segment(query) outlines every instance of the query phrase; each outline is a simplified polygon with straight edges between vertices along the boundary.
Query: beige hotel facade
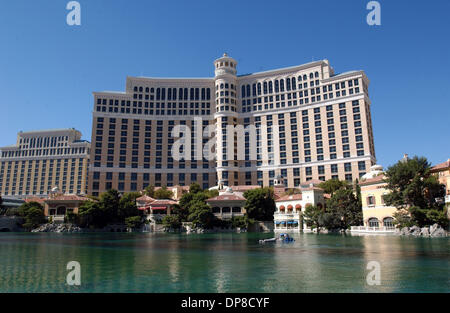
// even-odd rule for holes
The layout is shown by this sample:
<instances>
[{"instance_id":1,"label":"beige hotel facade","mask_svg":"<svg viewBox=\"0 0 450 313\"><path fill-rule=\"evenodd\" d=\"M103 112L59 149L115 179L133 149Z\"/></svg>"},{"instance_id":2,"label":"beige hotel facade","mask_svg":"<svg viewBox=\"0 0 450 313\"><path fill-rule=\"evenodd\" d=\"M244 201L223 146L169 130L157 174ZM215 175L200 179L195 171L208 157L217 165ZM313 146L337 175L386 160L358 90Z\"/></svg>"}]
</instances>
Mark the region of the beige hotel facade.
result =
<instances>
[{"instance_id":1,"label":"beige hotel facade","mask_svg":"<svg viewBox=\"0 0 450 313\"><path fill-rule=\"evenodd\" d=\"M278 175L283 176L288 188L299 187L301 183L313 179L325 180L333 178L345 179L351 181L362 176L376 162L368 90L369 81L363 71L353 71L336 74L327 59L301 65L245 75L237 75L237 60L226 55L214 61L215 76L208 78L161 78L127 77L125 92L94 92L94 102L92 132L92 144L89 173L89 193L95 195L112 188L123 192L143 190L147 185L162 186L188 185L196 181L204 188L215 186L220 181L226 186L247 185L271 186ZM178 125L184 125L191 130L192 137L181 138L186 143L190 142L194 144L189 157L184 160L175 159L171 151L180 138L173 136L172 131ZM198 135L199 127L203 129L209 126L215 131L215 159L195 158L201 152L195 143L206 144L211 138ZM226 130L227 125L238 125L255 127L255 137L250 133L229 135ZM244 158L238 157L238 144L244 146Z\"/></svg>"},{"instance_id":2,"label":"beige hotel facade","mask_svg":"<svg viewBox=\"0 0 450 313\"><path fill-rule=\"evenodd\" d=\"M20 198L25 198L29 196L48 196L53 188L57 187L62 193L79 194L87 194L87 174L90 152L90 142L81 139L81 133L74 129L53 129L18 133L16 145L0 148L0 196L12 196Z\"/></svg>"}]
</instances>

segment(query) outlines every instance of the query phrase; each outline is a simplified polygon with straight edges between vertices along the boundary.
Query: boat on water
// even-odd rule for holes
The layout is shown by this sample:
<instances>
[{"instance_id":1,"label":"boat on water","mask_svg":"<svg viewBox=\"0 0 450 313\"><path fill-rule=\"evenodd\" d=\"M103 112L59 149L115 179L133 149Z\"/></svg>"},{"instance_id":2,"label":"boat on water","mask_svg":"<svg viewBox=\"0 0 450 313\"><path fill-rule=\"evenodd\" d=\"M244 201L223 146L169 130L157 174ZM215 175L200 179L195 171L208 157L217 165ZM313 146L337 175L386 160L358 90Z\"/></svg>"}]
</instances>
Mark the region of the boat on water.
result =
<instances>
[{"instance_id":1,"label":"boat on water","mask_svg":"<svg viewBox=\"0 0 450 313\"><path fill-rule=\"evenodd\" d=\"M287 234L285 233L281 233L283 234L280 234L279 238L274 237L272 238L265 239L259 240L259 242L260 244L277 242L278 241L287 243L290 242L294 242L295 240Z\"/></svg>"}]
</instances>

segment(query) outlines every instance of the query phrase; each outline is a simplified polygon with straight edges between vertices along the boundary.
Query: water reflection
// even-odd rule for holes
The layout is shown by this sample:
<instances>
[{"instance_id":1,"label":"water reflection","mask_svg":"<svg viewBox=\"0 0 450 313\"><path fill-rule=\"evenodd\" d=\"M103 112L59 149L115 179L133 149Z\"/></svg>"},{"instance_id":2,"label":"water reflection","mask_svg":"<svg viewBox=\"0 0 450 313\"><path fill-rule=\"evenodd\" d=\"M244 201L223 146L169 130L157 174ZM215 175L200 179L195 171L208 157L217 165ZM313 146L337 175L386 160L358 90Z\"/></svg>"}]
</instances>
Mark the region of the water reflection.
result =
<instances>
[{"instance_id":1,"label":"water reflection","mask_svg":"<svg viewBox=\"0 0 450 313\"><path fill-rule=\"evenodd\" d=\"M14 234L0 234L0 292L222 292L378 292L449 291L449 239L406 238L391 236L356 236L299 234L294 236L296 241L291 244L276 243L260 245L257 240L268 237L272 234L207 234L197 235L175 234ZM66 286L66 264L73 260L80 262L81 266L82 285L78 287ZM378 261L381 266L381 286L368 286L366 282L368 261Z\"/></svg>"}]
</instances>

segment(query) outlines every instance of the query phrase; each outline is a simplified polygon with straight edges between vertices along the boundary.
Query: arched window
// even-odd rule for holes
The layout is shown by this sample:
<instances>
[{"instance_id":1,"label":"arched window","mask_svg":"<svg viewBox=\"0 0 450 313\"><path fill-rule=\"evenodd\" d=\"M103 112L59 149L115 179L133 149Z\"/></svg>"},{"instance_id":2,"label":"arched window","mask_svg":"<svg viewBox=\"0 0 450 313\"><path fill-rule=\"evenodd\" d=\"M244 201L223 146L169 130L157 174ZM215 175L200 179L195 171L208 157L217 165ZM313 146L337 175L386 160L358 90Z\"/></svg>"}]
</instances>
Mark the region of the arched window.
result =
<instances>
[{"instance_id":1,"label":"arched window","mask_svg":"<svg viewBox=\"0 0 450 313\"><path fill-rule=\"evenodd\" d=\"M241 97L244 98L245 98L245 85L243 85L242 88L241 93Z\"/></svg>"},{"instance_id":2,"label":"arched window","mask_svg":"<svg viewBox=\"0 0 450 313\"><path fill-rule=\"evenodd\" d=\"M267 82L264 82L263 85L263 90L264 94L267 94L268 92L268 86Z\"/></svg>"},{"instance_id":3,"label":"arched window","mask_svg":"<svg viewBox=\"0 0 450 313\"><path fill-rule=\"evenodd\" d=\"M304 73L303 78L304 81L307 80L307 75L305 74Z\"/></svg>"},{"instance_id":4,"label":"arched window","mask_svg":"<svg viewBox=\"0 0 450 313\"><path fill-rule=\"evenodd\" d=\"M250 98L251 93L250 95L250 85L247 85L246 88L247 94L246 92L248 98L249 96Z\"/></svg>"},{"instance_id":5,"label":"arched window","mask_svg":"<svg viewBox=\"0 0 450 313\"><path fill-rule=\"evenodd\" d=\"M241 213L241 207L233 207L232 210L233 213Z\"/></svg>"},{"instance_id":6,"label":"arched window","mask_svg":"<svg viewBox=\"0 0 450 313\"><path fill-rule=\"evenodd\" d=\"M258 91L258 95L261 95L261 83L258 83L257 86Z\"/></svg>"},{"instance_id":7,"label":"arched window","mask_svg":"<svg viewBox=\"0 0 450 313\"><path fill-rule=\"evenodd\" d=\"M269 94L273 93L273 85L272 81L269 81Z\"/></svg>"},{"instance_id":8,"label":"arched window","mask_svg":"<svg viewBox=\"0 0 450 313\"><path fill-rule=\"evenodd\" d=\"M313 73L310 73L309 78L312 79L314 78Z\"/></svg>"},{"instance_id":9,"label":"arched window","mask_svg":"<svg viewBox=\"0 0 450 313\"><path fill-rule=\"evenodd\" d=\"M379 222L377 218L369 218L368 223L370 228L371 227L379 227Z\"/></svg>"},{"instance_id":10,"label":"arched window","mask_svg":"<svg viewBox=\"0 0 450 313\"><path fill-rule=\"evenodd\" d=\"M275 80L275 92L278 93L279 91L279 81L277 80Z\"/></svg>"},{"instance_id":11,"label":"arched window","mask_svg":"<svg viewBox=\"0 0 450 313\"><path fill-rule=\"evenodd\" d=\"M296 212L300 212L302 207L300 204L296 204L295 208L296 210Z\"/></svg>"},{"instance_id":12,"label":"arched window","mask_svg":"<svg viewBox=\"0 0 450 313\"><path fill-rule=\"evenodd\" d=\"M387 217L383 219L383 226L388 227L394 227L393 221L394 221L392 217Z\"/></svg>"},{"instance_id":13,"label":"arched window","mask_svg":"<svg viewBox=\"0 0 450 313\"><path fill-rule=\"evenodd\" d=\"M256 96L257 95L256 90L256 84L253 84L252 87L253 96Z\"/></svg>"},{"instance_id":14,"label":"arched window","mask_svg":"<svg viewBox=\"0 0 450 313\"><path fill-rule=\"evenodd\" d=\"M316 70L315 75L315 77L318 78L319 76L319 74Z\"/></svg>"},{"instance_id":15,"label":"arched window","mask_svg":"<svg viewBox=\"0 0 450 313\"><path fill-rule=\"evenodd\" d=\"M284 90L284 80L282 79L280 79L280 91L283 92L284 92L285 88Z\"/></svg>"},{"instance_id":16,"label":"arched window","mask_svg":"<svg viewBox=\"0 0 450 313\"><path fill-rule=\"evenodd\" d=\"M287 78L286 81L286 90L289 91L291 90L291 82L290 78Z\"/></svg>"},{"instance_id":17,"label":"arched window","mask_svg":"<svg viewBox=\"0 0 450 313\"><path fill-rule=\"evenodd\" d=\"M213 207L212 210L213 213L220 213L220 208L218 207Z\"/></svg>"},{"instance_id":18,"label":"arched window","mask_svg":"<svg viewBox=\"0 0 450 313\"><path fill-rule=\"evenodd\" d=\"M231 208L229 207L223 207L222 209L222 213L230 213L231 212Z\"/></svg>"},{"instance_id":19,"label":"arched window","mask_svg":"<svg viewBox=\"0 0 450 313\"><path fill-rule=\"evenodd\" d=\"M294 76L292 79L292 90L296 90L296 79Z\"/></svg>"},{"instance_id":20,"label":"arched window","mask_svg":"<svg viewBox=\"0 0 450 313\"><path fill-rule=\"evenodd\" d=\"M298 81L301 82L302 80L302 76L300 76L302 75L298 76Z\"/></svg>"}]
</instances>

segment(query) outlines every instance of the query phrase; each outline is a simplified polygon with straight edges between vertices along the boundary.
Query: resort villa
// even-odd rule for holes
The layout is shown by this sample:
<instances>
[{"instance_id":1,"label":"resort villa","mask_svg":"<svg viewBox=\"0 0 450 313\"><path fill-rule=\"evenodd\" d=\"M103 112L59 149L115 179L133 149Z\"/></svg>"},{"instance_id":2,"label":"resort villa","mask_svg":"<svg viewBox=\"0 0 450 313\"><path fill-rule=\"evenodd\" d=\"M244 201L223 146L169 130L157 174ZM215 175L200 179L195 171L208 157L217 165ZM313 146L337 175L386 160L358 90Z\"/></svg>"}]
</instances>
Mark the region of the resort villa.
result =
<instances>
[{"instance_id":1,"label":"resort villa","mask_svg":"<svg viewBox=\"0 0 450 313\"><path fill-rule=\"evenodd\" d=\"M303 213L307 206L312 205L320 208L325 206L325 197L323 189L319 188L318 185L323 181L317 180L312 180L301 184L300 189L297 189L298 192L291 195L284 195L276 199L276 210L274 214L274 231L291 232L310 231L310 230L303 221L302 213Z\"/></svg>"}]
</instances>

